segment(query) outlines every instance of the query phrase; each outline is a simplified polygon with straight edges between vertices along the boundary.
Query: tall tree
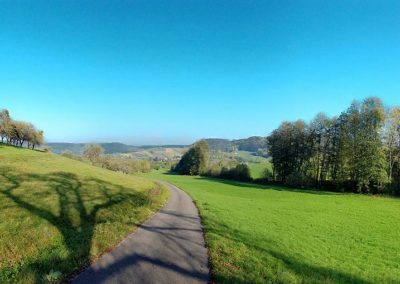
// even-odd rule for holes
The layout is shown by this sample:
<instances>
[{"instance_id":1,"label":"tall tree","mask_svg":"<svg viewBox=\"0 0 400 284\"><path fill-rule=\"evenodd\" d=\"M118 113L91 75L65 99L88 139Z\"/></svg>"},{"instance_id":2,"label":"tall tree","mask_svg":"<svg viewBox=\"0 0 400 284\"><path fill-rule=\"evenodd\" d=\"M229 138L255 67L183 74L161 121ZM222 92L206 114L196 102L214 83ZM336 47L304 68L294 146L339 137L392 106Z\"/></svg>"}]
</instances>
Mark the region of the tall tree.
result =
<instances>
[{"instance_id":1,"label":"tall tree","mask_svg":"<svg viewBox=\"0 0 400 284\"><path fill-rule=\"evenodd\" d=\"M7 131L10 126L11 118L8 110L6 109L4 109L0 111L0 132L1 142L4 143L4 139L7 139Z\"/></svg>"},{"instance_id":2,"label":"tall tree","mask_svg":"<svg viewBox=\"0 0 400 284\"><path fill-rule=\"evenodd\" d=\"M383 131L385 149L387 157L388 165L388 176L389 186L392 191L392 187L395 165L399 166L400 160L400 107L395 107L390 109L387 115L385 123L384 132Z\"/></svg>"},{"instance_id":3,"label":"tall tree","mask_svg":"<svg viewBox=\"0 0 400 284\"><path fill-rule=\"evenodd\" d=\"M209 149L207 141L201 140L193 145L182 157L178 164L174 167L174 171L180 174L187 175L197 175L205 173L207 171L209 159Z\"/></svg>"}]
</instances>

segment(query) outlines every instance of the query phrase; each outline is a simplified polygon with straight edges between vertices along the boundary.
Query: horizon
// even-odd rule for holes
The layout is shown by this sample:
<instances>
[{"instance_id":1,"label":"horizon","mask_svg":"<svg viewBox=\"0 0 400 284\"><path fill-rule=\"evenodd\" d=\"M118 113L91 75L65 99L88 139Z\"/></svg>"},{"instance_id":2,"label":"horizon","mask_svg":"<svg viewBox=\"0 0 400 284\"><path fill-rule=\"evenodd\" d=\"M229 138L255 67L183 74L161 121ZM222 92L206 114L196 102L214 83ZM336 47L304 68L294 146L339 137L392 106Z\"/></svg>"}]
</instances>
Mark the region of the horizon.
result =
<instances>
[{"instance_id":1,"label":"horizon","mask_svg":"<svg viewBox=\"0 0 400 284\"><path fill-rule=\"evenodd\" d=\"M15 119L28 120L44 131L47 142L119 142L134 145L190 144L204 137L214 137L232 140L254 136L266 136L282 122L303 119L309 122L319 111L333 117L347 108L353 100L373 96L379 96L387 106L396 105L400 91L397 75L400 71L400 17L400 1L359 1L321 3L313 1L250 1L188 1L137 1L97 2L41 1L2 1L0 8L0 34L2 41L0 48L0 93L3 94L0 107L9 109Z\"/></svg>"}]
</instances>

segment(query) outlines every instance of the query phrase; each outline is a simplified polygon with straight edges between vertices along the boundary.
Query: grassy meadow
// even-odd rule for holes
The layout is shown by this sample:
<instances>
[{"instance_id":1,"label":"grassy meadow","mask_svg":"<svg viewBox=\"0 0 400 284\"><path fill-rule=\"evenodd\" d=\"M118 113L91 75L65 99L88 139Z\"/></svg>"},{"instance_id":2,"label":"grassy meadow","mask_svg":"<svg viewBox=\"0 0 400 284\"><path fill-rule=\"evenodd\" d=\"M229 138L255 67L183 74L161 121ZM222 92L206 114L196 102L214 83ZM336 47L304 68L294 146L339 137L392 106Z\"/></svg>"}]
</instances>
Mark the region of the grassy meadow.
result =
<instances>
[{"instance_id":1,"label":"grassy meadow","mask_svg":"<svg viewBox=\"0 0 400 284\"><path fill-rule=\"evenodd\" d=\"M265 162L255 163L248 163L248 164L250 171L251 177L254 179L259 179L264 177L263 175L265 170L268 169L271 171L272 171L272 166L270 162L268 161L263 161Z\"/></svg>"},{"instance_id":2,"label":"grassy meadow","mask_svg":"<svg viewBox=\"0 0 400 284\"><path fill-rule=\"evenodd\" d=\"M58 282L66 277L118 243L138 225L161 207L167 197L168 192L150 180L113 172L52 154L0 145L0 282L29 283Z\"/></svg>"},{"instance_id":3,"label":"grassy meadow","mask_svg":"<svg viewBox=\"0 0 400 284\"><path fill-rule=\"evenodd\" d=\"M146 175L153 178L168 181L183 189L191 195L197 204L203 221L207 245L210 251L213 279L217 283L400 283L400 200L395 198L311 191L290 190L285 188L257 185L196 177L169 175L159 171Z\"/></svg>"}]
</instances>

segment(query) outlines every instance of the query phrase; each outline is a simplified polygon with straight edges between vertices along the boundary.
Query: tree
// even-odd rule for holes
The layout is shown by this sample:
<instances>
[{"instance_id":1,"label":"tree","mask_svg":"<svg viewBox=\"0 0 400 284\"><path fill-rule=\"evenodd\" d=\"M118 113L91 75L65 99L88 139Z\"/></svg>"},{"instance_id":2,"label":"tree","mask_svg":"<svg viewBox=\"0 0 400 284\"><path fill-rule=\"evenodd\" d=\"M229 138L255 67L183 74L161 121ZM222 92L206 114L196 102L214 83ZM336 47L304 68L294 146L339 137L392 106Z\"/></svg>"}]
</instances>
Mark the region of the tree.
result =
<instances>
[{"instance_id":1,"label":"tree","mask_svg":"<svg viewBox=\"0 0 400 284\"><path fill-rule=\"evenodd\" d=\"M383 147L382 130L385 120L385 113L382 101L378 98L372 97L366 99L361 103L354 101L349 108L337 118L329 118L323 114L318 114L315 119L308 124L301 120L294 122L285 122L268 137L268 144L269 152L272 158L273 170L273 176L275 180L293 186L313 185L317 187L328 185L360 192L383 192L388 181L393 178L393 168L400 163L400 155L398 161L396 156L400 150L400 110L393 110L385 128L386 134L385 147ZM400 169L398 173L400 183ZM389 167L389 174L386 173Z\"/></svg>"},{"instance_id":2,"label":"tree","mask_svg":"<svg viewBox=\"0 0 400 284\"><path fill-rule=\"evenodd\" d=\"M33 150L36 147L34 146L39 146L43 144L44 140L44 136L43 131L39 130L35 130L32 135L31 140L31 146Z\"/></svg>"},{"instance_id":3,"label":"tree","mask_svg":"<svg viewBox=\"0 0 400 284\"><path fill-rule=\"evenodd\" d=\"M193 145L182 157L178 164L174 168L173 170L178 173L184 175L198 175L202 174L206 172L208 168L209 154L209 149L207 141L201 140Z\"/></svg>"},{"instance_id":4,"label":"tree","mask_svg":"<svg viewBox=\"0 0 400 284\"><path fill-rule=\"evenodd\" d=\"M97 163L98 162L101 155L102 154L104 153L104 149L98 144L92 143L93 144L89 144L85 145L85 148L83 152L83 156L89 159L89 160L93 165Z\"/></svg>"},{"instance_id":5,"label":"tree","mask_svg":"<svg viewBox=\"0 0 400 284\"><path fill-rule=\"evenodd\" d=\"M288 177L294 174L306 175L309 168L308 166L312 152L312 141L307 124L303 120L299 120L293 123L289 122L283 122L279 128L273 131L273 132L268 138L268 145L272 161L274 173L273 174L277 180L286 183Z\"/></svg>"},{"instance_id":6,"label":"tree","mask_svg":"<svg viewBox=\"0 0 400 284\"><path fill-rule=\"evenodd\" d=\"M386 117L384 131L383 131L385 150L387 158L388 168L388 178L390 190L392 190L393 177L394 173L395 165L399 166L400 160L400 107L394 107L388 112Z\"/></svg>"},{"instance_id":7,"label":"tree","mask_svg":"<svg viewBox=\"0 0 400 284\"><path fill-rule=\"evenodd\" d=\"M377 98L372 97L364 100L361 104L354 102L345 114L347 118L343 127L343 145L345 153L348 158L350 176L354 189L360 192L369 192L372 190L382 191L382 184L386 181L382 172L386 170L384 153L382 150L382 143L380 135L380 131L383 126L384 118L384 109L381 100Z\"/></svg>"},{"instance_id":8,"label":"tree","mask_svg":"<svg viewBox=\"0 0 400 284\"><path fill-rule=\"evenodd\" d=\"M4 139L7 139L7 129L8 129L10 125L11 119L9 112L7 109L3 109L0 113L0 132L1 142L4 143Z\"/></svg>"}]
</instances>

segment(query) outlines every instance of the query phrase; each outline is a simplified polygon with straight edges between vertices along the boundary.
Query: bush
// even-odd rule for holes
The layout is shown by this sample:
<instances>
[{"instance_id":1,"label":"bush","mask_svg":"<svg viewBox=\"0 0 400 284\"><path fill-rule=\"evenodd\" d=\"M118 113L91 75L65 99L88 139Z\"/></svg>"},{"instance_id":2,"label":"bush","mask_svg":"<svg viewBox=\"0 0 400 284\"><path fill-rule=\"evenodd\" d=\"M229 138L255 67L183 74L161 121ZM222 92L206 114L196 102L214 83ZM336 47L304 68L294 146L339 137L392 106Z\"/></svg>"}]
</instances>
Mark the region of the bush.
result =
<instances>
[{"instance_id":1,"label":"bush","mask_svg":"<svg viewBox=\"0 0 400 284\"><path fill-rule=\"evenodd\" d=\"M287 178L285 185L289 187L311 187L313 181L306 175L302 173L298 172L293 172L295 173L290 174Z\"/></svg>"},{"instance_id":2,"label":"bush","mask_svg":"<svg viewBox=\"0 0 400 284\"><path fill-rule=\"evenodd\" d=\"M239 164L235 167L230 169L226 168L222 168L219 177L221 178L239 181L250 181L252 180L249 167L245 164Z\"/></svg>"}]
</instances>

